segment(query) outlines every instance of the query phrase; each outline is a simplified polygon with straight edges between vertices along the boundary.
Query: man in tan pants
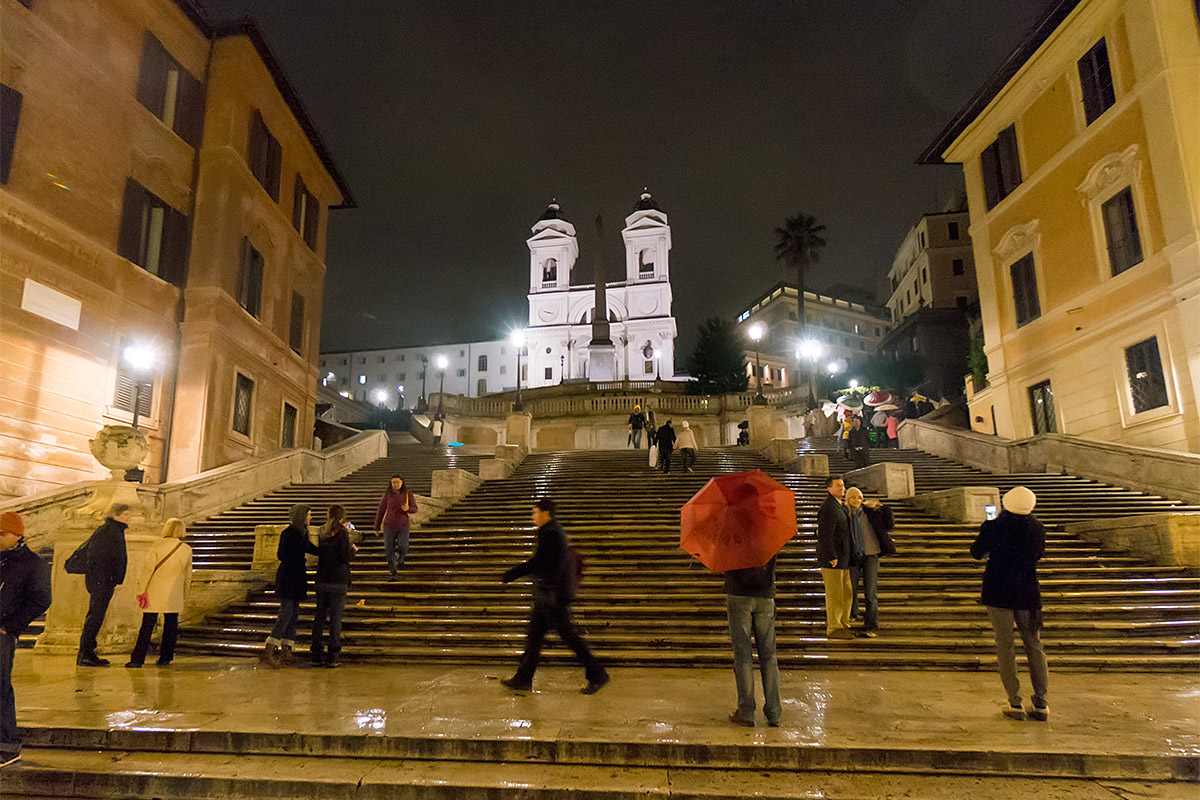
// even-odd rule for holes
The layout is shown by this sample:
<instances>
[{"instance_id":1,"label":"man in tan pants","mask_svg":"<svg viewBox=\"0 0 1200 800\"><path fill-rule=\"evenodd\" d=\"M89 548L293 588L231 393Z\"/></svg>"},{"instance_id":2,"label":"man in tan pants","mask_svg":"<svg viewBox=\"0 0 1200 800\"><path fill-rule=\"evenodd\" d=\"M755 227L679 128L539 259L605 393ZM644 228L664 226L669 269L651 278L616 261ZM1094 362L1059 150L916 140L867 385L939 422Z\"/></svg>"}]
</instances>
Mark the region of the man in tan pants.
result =
<instances>
[{"instance_id":1,"label":"man in tan pants","mask_svg":"<svg viewBox=\"0 0 1200 800\"><path fill-rule=\"evenodd\" d=\"M853 596L850 575L851 536L849 515L841 502L845 492L845 482L839 477L830 476L826 479L828 495L818 512L817 555L825 588L827 636L832 639L851 639L855 637L849 626L851 605Z\"/></svg>"}]
</instances>

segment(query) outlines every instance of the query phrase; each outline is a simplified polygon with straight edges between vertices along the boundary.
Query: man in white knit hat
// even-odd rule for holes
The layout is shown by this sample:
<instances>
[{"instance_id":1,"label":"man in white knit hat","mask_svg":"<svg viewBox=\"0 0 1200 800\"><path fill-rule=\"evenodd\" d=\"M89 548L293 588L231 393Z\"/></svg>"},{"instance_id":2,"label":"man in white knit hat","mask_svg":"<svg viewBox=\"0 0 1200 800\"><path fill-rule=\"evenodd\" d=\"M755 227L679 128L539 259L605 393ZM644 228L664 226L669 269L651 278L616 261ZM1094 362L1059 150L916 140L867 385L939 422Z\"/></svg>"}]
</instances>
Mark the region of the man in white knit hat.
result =
<instances>
[{"instance_id":1,"label":"man in white knit hat","mask_svg":"<svg viewBox=\"0 0 1200 800\"><path fill-rule=\"evenodd\" d=\"M1035 493L1023 486L1016 486L1002 497L1003 512L995 519L983 522L970 554L976 559L988 558L982 583L981 601L986 606L993 629L999 669L1008 700L1002 712L1006 718L1048 720L1047 689L1048 673L1040 636L1042 624L1042 608L1036 566L1044 553L1046 537L1043 526L1032 513L1036 503ZM1014 623L1020 634L1028 663L1033 691L1030 708L1023 710L1014 652Z\"/></svg>"}]
</instances>

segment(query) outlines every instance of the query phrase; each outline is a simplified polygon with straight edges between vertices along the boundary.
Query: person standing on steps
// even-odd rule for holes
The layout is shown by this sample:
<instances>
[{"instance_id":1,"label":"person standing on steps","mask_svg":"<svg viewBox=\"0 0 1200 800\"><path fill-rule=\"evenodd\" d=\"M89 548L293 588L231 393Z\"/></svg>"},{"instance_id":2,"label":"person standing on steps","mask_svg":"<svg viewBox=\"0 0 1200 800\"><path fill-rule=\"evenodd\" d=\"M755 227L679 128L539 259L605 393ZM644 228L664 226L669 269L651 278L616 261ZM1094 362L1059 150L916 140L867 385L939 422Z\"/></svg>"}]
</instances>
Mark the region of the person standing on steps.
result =
<instances>
[{"instance_id":1,"label":"person standing on steps","mask_svg":"<svg viewBox=\"0 0 1200 800\"><path fill-rule=\"evenodd\" d=\"M163 614L163 630L157 666L167 666L173 660L177 637L179 616L185 606L192 575L192 549L183 541L187 529L181 519L171 518L163 526L163 537L152 546L146 556L144 577L139 583L139 597L145 597L145 604L138 600L144 613L135 646L125 667L138 668L143 666L159 614Z\"/></svg>"},{"instance_id":2,"label":"person standing on steps","mask_svg":"<svg viewBox=\"0 0 1200 800\"><path fill-rule=\"evenodd\" d=\"M857 598L860 579L862 583L865 613L862 635L867 638L876 638L879 626L878 603L878 576L880 555L894 555L895 549L889 534L894 525L892 509L876 500L865 501L862 491L856 487L851 487L845 491L845 503L851 522L852 554L850 574L851 584L851 604L850 617L853 621L857 616Z\"/></svg>"},{"instance_id":3,"label":"person standing on steps","mask_svg":"<svg viewBox=\"0 0 1200 800\"><path fill-rule=\"evenodd\" d=\"M893 449L899 449L898 432L898 426L901 418L895 413L890 413L884 425L887 439L887 447Z\"/></svg>"},{"instance_id":4,"label":"person standing on steps","mask_svg":"<svg viewBox=\"0 0 1200 800\"><path fill-rule=\"evenodd\" d=\"M537 542L535 552L529 560L506 571L502 579L505 584L527 575L533 575L533 605L528 625L526 645L515 675L500 682L506 687L518 691L530 690L547 632L553 627L585 668L586 686L580 691L588 696L597 692L610 681L608 673L591 651L570 617L570 605L574 599L576 578L574 561L565 532L556 517L556 505L551 499L539 499L531 510L532 523L537 526Z\"/></svg>"},{"instance_id":5,"label":"person standing on steps","mask_svg":"<svg viewBox=\"0 0 1200 800\"><path fill-rule=\"evenodd\" d=\"M290 524L281 534L277 550L277 557L280 562L275 578L276 593L280 601L278 616L271 632L266 641L264 651L260 658L261 663L275 669L294 661L295 633L298 621L300 603L305 599L308 585L306 555L318 555L318 548L310 541L308 527L311 521L310 507L301 503L292 507L289 514Z\"/></svg>"},{"instance_id":6,"label":"person standing on steps","mask_svg":"<svg viewBox=\"0 0 1200 800\"><path fill-rule=\"evenodd\" d=\"M403 565L409 547L410 519L418 510L415 495L405 487L404 479L399 474L393 474L390 479L390 485L381 499L376 514L374 528L375 534L383 536L389 572L389 581L398 580L398 569Z\"/></svg>"},{"instance_id":7,"label":"person standing on steps","mask_svg":"<svg viewBox=\"0 0 1200 800\"><path fill-rule=\"evenodd\" d=\"M654 446L657 442L657 435L658 427L653 409L648 406L645 410L647 439L648 446Z\"/></svg>"},{"instance_id":8,"label":"person standing on steps","mask_svg":"<svg viewBox=\"0 0 1200 800\"><path fill-rule=\"evenodd\" d=\"M849 453L857 469L868 467L870 440L868 431L863 427L861 418L856 416L852 420L847 442Z\"/></svg>"},{"instance_id":9,"label":"person standing on steps","mask_svg":"<svg viewBox=\"0 0 1200 800\"><path fill-rule=\"evenodd\" d=\"M128 504L114 503L108 510L104 523L96 529L85 544L87 560L85 575L85 586L89 594L89 606L81 633L76 665L90 667L107 667L110 662L97 655L97 636L102 626L115 588L123 583L127 568L127 554L125 534L132 513Z\"/></svg>"},{"instance_id":10,"label":"person standing on steps","mask_svg":"<svg viewBox=\"0 0 1200 800\"><path fill-rule=\"evenodd\" d=\"M19 637L29 623L45 612L51 603L51 574L49 565L26 545L23 520L16 512L0 513L0 768L20 760L22 741L17 724L15 698L12 683L12 671Z\"/></svg>"},{"instance_id":11,"label":"person standing on steps","mask_svg":"<svg viewBox=\"0 0 1200 800\"><path fill-rule=\"evenodd\" d=\"M315 588L316 606L312 628L310 649L313 666L339 667L340 663L342 623L347 593L350 585L350 561L357 548L350 542L350 533L345 520L345 509L340 505L331 505L328 511L326 524L321 527L318 542L318 562ZM329 638L327 652L323 640L326 621L329 625Z\"/></svg>"},{"instance_id":12,"label":"person standing on steps","mask_svg":"<svg viewBox=\"0 0 1200 800\"><path fill-rule=\"evenodd\" d=\"M850 519L842 502L846 485L841 477L829 476L826 481L828 495L819 509L817 523L817 555L825 590L827 637L831 639L855 639L849 625L851 597L850 565L851 549Z\"/></svg>"},{"instance_id":13,"label":"person standing on steps","mask_svg":"<svg viewBox=\"0 0 1200 800\"><path fill-rule=\"evenodd\" d=\"M681 453L681 468L686 472L694 472L694 465L696 460L697 444L694 431L690 427L689 422L685 420L681 424L681 429L678 433L675 444Z\"/></svg>"},{"instance_id":14,"label":"person standing on steps","mask_svg":"<svg viewBox=\"0 0 1200 800\"><path fill-rule=\"evenodd\" d=\"M728 717L732 723L746 727L754 727L756 707L754 693L752 638L753 648L757 650L764 695L763 710L769 726L778 727L782 709L779 694L779 674L776 651L775 628L775 575L776 557L772 557L768 563L761 567L732 570L724 574L729 631L734 654L734 667L738 706Z\"/></svg>"},{"instance_id":15,"label":"person standing on steps","mask_svg":"<svg viewBox=\"0 0 1200 800\"><path fill-rule=\"evenodd\" d=\"M657 431L656 442L658 449L658 456L659 466L664 474L669 474L671 465L671 459L676 440L676 435L672 426L672 422L669 418Z\"/></svg>"},{"instance_id":16,"label":"person standing on steps","mask_svg":"<svg viewBox=\"0 0 1200 800\"><path fill-rule=\"evenodd\" d=\"M1043 620L1037 564L1044 554L1046 537L1044 527L1032 513L1036 503L1036 494L1024 486L1016 486L1002 497L1002 513L997 518L983 522L969 552L977 560L987 558L982 584L981 597L992 625L1000 675L1008 699L1002 713L1007 718L1022 719L1026 716L1037 721L1046 721L1048 717L1047 693L1048 669L1040 637ZM1023 709L1014 653L1014 624L1020 634L1029 669L1033 692L1030 709Z\"/></svg>"},{"instance_id":17,"label":"person standing on steps","mask_svg":"<svg viewBox=\"0 0 1200 800\"><path fill-rule=\"evenodd\" d=\"M442 414L436 413L432 421L430 427L430 431L433 437L432 442L435 446L441 443L444 427L444 418Z\"/></svg>"},{"instance_id":18,"label":"person standing on steps","mask_svg":"<svg viewBox=\"0 0 1200 800\"><path fill-rule=\"evenodd\" d=\"M629 415L628 422L630 432L631 442L634 449L640 449L642 432L646 424L646 418L642 413L640 405L635 405L633 412Z\"/></svg>"}]
</instances>

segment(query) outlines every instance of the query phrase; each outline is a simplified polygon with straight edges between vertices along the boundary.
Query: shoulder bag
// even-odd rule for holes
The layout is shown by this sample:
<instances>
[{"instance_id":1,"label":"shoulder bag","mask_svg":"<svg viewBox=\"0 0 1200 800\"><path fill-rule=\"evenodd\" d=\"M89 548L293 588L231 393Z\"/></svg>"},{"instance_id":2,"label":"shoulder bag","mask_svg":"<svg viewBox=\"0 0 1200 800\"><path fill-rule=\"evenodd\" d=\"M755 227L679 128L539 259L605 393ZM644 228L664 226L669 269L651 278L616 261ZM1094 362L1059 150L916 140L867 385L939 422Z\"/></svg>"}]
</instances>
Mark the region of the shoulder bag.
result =
<instances>
[{"instance_id":1,"label":"shoulder bag","mask_svg":"<svg viewBox=\"0 0 1200 800\"><path fill-rule=\"evenodd\" d=\"M148 606L148 588L154 576L160 567L175 554L184 543L180 540L173 549L156 564L147 581L143 592L138 594L136 597L139 608L145 610Z\"/></svg>"}]
</instances>

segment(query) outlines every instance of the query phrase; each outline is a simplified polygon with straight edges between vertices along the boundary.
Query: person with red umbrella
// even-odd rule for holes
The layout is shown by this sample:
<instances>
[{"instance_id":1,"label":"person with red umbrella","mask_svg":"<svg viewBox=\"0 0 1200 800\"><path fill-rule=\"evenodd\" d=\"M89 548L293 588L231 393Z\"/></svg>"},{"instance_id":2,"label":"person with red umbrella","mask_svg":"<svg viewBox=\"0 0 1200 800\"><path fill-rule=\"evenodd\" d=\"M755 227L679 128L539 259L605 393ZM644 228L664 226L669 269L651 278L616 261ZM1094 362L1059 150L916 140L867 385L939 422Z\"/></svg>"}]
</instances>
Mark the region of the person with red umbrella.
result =
<instances>
[{"instance_id":1,"label":"person with red umbrella","mask_svg":"<svg viewBox=\"0 0 1200 800\"><path fill-rule=\"evenodd\" d=\"M773 556L765 566L733 570L723 573L729 630L734 654L734 668L738 706L729 716L730 721L739 726L754 727L756 710L751 635L757 651L764 695L763 710L769 726L778 728L782 709L779 693L779 674L776 650L775 621L775 570L777 556Z\"/></svg>"}]
</instances>

